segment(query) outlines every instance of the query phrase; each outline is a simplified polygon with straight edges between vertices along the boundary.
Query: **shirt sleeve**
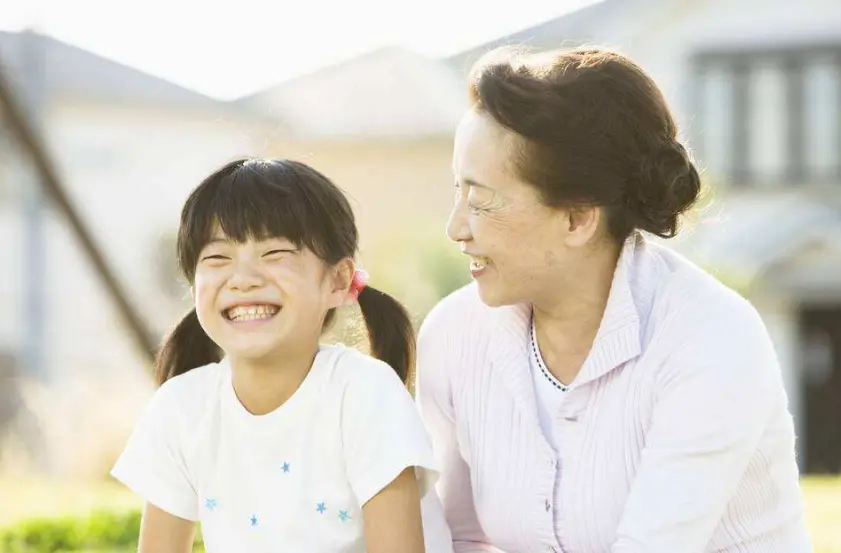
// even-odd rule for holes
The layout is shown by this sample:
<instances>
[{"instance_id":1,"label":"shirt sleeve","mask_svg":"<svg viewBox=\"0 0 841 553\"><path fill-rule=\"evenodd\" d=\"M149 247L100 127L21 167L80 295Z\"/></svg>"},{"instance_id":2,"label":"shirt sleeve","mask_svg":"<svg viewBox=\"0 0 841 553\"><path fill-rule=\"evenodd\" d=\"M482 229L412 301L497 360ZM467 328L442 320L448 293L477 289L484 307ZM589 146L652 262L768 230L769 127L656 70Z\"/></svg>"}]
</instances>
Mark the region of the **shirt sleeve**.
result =
<instances>
[{"instance_id":1,"label":"shirt sleeve","mask_svg":"<svg viewBox=\"0 0 841 553\"><path fill-rule=\"evenodd\" d=\"M433 455L430 441L410 394L393 369L384 363L367 359L371 364L358 370L360 376L348 382L342 406L342 428L347 476L360 505L364 505L407 468L414 467L422 498L433 488L438 474Z\"/></svg>"},{"instance_id":2,"label":"shirt sleeve","mask_svg":"<svg viewBox=\"0 0 841 553\"><path fill-rule=\"evenodd\" d=\"M633 482L611 553L704 553L757 448L765 428L774 409L786 409L787 403L777 360L763 324L751 306L745 302L732 304L726 309L718 308L721 315L699 318L658 373L656 402L637 474Z\"/></svg>"},{"instance_id":3,"label":"shirt sleeve","mask_svg":"<svg viewBox=\"0 0 841 553\"><path fill-rule=\"evenodd\" d=\"M192 521L198 520L198 504L197 493L184 458L179 422L180 410L173 381L169 381L156 391L147 407L141 416L127 444L112 470L111 475L149 503L175 516Z\"/></svg>"},{"instance_id":4,"label":"shirt sleeve","mask_svg":"<svg viewBox=\"0 0 841 553\"><path fill-rule=\"evenodd\" d=\"M452 536L454 553L499 553L498 549L491 545L480 524L475 509L469 469L459 450L455 430L455 420L446 352L449 338L439 327L434 310L424 323L419 336L417 371L416 400L424 423L431 436L435 456L441 467L441 474L436 486Z\"/></svg>"}]
</instances>

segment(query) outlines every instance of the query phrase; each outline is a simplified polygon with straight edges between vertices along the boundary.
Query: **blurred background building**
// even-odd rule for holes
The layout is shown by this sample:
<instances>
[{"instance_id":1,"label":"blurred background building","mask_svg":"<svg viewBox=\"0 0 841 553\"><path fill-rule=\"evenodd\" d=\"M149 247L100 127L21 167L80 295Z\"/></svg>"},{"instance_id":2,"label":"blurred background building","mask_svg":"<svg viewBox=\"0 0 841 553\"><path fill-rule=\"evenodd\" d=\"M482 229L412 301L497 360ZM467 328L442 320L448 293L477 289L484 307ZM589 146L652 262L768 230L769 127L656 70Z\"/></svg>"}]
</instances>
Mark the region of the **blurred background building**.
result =
<instances>
[{"instance_id":1,"label":"blurred background building","mask_svg":"<svg viewBox=\"0 0 841 553\"><path fill-rule=\"evenodd\" d=\"M797 425L799 459L804 473L841 473L841 3L836 0L606 0L445 58L428 57L406 48L387 46L231 101L217 100L47 36L25 32L0 32L0 60L42 132L71 197L143 319L159 338L186 310L187 297L174 263L174 237L181 205L188 192L215 167L240 154L299 158L327 174L351 194L362 234L362 259L377 285L405 300L418 320L445 294L468 281L467 266L442 231L452 198L450 161L453 129L466 104L465 79L471 63L493 45L520 44L549 48L592 43L614 46L635 59L656 78L672 106L711 191L709 202L690 219L674 246L748 297L760 311L777 348ZM127 337L126 329L63 218L43 196L31 164L7 133L0 132L0 378L0 422L13 422L51 470L70 470L60 454L79 447L59 438L43 421L60 419L59 428L90 426L90 444L103 442L98 470L108 465L150 391L148 360ZM12 374L37 385L27 390Z\"/></svg>"}]
</instances>

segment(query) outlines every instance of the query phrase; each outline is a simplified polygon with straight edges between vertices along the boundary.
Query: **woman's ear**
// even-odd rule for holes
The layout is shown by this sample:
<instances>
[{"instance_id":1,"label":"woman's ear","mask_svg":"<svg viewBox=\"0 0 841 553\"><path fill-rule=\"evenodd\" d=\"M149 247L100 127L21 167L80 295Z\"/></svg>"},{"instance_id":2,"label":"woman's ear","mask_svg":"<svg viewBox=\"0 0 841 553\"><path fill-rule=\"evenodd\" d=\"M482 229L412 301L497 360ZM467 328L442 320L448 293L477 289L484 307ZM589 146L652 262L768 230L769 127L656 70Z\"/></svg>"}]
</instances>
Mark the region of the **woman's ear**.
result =
<instances>
[{"instance_id":1,"label":"woman's ear","mask_svg":"<svg viewBox=\"0 0 841 553\"><path fill-rule=\"evenodd\" d=\"M586 245L598 232L602 220L603 212L603 208L592 206L583 206L579 207L574 207L567 210L567 222L564 240L567 246L576 247L580 247Z\"/></svg>"}]
</instances>

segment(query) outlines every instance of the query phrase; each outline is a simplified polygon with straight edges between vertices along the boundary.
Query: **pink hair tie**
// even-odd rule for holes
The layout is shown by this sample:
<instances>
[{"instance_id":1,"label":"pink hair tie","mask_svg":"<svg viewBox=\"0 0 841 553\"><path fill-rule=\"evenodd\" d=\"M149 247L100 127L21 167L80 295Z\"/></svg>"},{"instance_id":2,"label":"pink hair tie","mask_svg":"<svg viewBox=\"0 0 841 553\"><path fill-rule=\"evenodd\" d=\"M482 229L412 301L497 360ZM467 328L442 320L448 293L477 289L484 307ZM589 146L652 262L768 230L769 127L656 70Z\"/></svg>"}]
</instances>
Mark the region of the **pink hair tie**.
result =
<instances>
[{"instance_id":1,"label":"pink hair tie","mask_svg":"<svg viewBox=\"0 0 841 553\"><path fill-rule=\"evenodd\" d=\"M369 275L364 269L357 269L354 273L350 286L349 296L353 298L354 301L358 301L359 293L367 286L369 279Z\"/></svg>"}]
</instances>

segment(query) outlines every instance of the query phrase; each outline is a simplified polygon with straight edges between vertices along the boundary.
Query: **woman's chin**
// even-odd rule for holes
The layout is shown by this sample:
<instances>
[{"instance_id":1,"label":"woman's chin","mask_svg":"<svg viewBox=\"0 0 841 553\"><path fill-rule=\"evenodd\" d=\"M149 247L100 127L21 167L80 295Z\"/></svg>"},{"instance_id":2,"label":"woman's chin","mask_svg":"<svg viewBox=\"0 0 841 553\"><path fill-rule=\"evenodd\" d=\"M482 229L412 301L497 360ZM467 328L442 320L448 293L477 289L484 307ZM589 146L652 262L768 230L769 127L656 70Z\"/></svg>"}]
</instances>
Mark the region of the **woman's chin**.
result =
<instances>
[{"instance_id":1,"label":"woman's chin","mask_svg":"<svg viewBox=\"0 0 841 553\"><path fill-rule=\"evenodd\" d=\"M479 295L482 302L491 307L499 307L512 304L517 302L510 301L505 291L498 286L486 281L477 281L477 286Z\"/></svg>"}]
</instances>

